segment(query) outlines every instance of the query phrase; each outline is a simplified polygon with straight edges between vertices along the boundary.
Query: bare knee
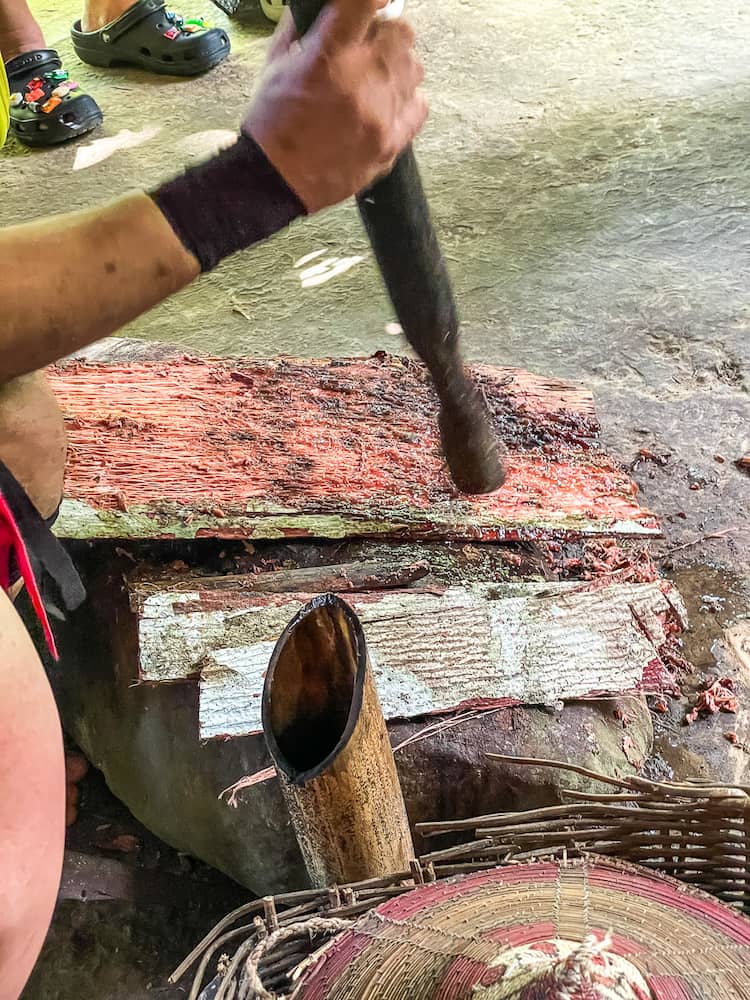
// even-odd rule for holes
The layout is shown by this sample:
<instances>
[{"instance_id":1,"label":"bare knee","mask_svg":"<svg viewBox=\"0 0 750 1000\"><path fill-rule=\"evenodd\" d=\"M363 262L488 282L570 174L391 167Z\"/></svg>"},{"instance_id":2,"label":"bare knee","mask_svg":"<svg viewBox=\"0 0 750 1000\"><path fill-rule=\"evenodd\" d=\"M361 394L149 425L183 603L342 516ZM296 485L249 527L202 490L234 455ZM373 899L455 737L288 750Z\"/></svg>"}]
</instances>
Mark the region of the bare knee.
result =
<instances>
[{"instance_id":1,"label":"bare knee","mask_svg":"<svg viewBox=\"0 0 750 1000\"><path fill-rule=\"evenodd\" d=\"M59 504L62 494L66 452L66 435L62 413L43 373L38 372L12 380L0 387L0 458L23 487L43 517L51 516Z\"/></svg>"}]
</instances>

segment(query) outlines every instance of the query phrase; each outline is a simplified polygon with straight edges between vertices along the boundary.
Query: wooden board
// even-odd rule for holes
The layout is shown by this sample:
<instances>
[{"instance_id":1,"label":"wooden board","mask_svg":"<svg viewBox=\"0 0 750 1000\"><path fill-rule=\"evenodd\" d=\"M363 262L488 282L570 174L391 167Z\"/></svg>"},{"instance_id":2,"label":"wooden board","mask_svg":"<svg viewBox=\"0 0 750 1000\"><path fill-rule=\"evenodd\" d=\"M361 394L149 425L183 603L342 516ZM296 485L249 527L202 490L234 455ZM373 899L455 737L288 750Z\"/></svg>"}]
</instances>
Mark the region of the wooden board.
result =
<instances>
[{"instance_id":1,"label":"wooden board","mask_svg":"<svg viewBox=\"0 0 750 1000\"><path fill-rule=\"evenodd\" d=\"M475 370L492 408L498 433L509 447L509 480L500 492L481 499L457 495L444 470L437 439L435 395L423 368L410 360L380 356L344 361L226 361L187 359L108 364L72 362L51 371L51 382L66 416L70 448L65 500L57 527L60 536L77 538L304 537L386 536L502 540L567 537L583 534L653 534L659 530L654 517L638 505L635 484L600 448L591 394L568 383L515 370L480 367Z\"/></svg>"},{"instance_id":2,"label":"wooden board","mask_svg":"<svg viewBox=\"0 0 750 1000\"><path fill-rule=\"evenodd\" d=\"M599 692L619 692L639 686L647 669L661 665L659 648L686 624L686 613L678 593L668 582L579 586L574 584L487 584L448 588L441 595L410 590L345 594L362 621L369 648L378 690L386 718L402 718L447 711L463 704L500 700L546 705ZM282 630L311 595L243 592L211 589L155 592L139 598L139 668L142 681L165 682L200 676L200 735L202 739L260 732L261 692L271 653Z\"/></svg>"}]
</instances>

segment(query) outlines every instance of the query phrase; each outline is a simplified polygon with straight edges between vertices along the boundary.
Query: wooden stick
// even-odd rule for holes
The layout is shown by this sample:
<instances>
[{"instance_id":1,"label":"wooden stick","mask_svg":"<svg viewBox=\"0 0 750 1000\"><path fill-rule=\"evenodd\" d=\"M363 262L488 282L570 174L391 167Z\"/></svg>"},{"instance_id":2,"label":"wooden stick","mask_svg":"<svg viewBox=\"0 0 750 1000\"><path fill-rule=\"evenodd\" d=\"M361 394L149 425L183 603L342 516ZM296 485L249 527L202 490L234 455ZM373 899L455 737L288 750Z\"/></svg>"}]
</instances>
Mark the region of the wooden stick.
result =
<instances>
[{"instance_id":1,"label":"wooden stick","mask_svg":"<svg viewBox=\"0 0 750 1000\"><path fill-rule=\"evenodd\" d=\"M719 785L709 782L698 781L685 783L669 782L660 783L638 776L631 776L621 779L601 774L567 762L549 759L526 758L492 753L486 753L487 758L506 763L529 766L546 767L573 772L597 781L625 789L631 789L670 795L700 798L714 798L722 800L736 799L750 808L750 786L738 785Z\"/></svg>"},{"instance_id":2,"label":"wooden stick","mask_svg":"<svg viewBox=\"0 0 750 1000\"><path fill-rule=\"evenodd\" d=\"M254 592L272 594L295 593L312 594L326 592L368 591L396 589L410 585L430 574L430 564L424 560L409 562L367 560L343 564L277 570L252 574L231 574L219 576L180 575L169 581L162 576L153 581L143 580L132 587L137 599L168 589L175 592L186 591Z\"/></svg>"},{"instance_id":3,"label":"wooden stick","mask_svg":"<svg viewBox=\"0 0 750 1000\"><path fill-rule=\"evenodd\" d=\"M625 789L644 789L651 790L656 784L645 779L634 777L620 779L598 773L574 764L557 760L529 758L491 753L486 753L487 758L505 763L530 766L545 767L570 771L600 782Z\"/></svg>"},{"instance_id":4,"label":"wooden stick","mask_svg":"<svg viewBox=\"0 0 750 1000\"><path fill-rule=\"evenodd\" d=\"M445 860L450 860L459 858L465 855L470 857L474 855L479 855L484 853L484 849L494 847L494 842L490 837L471 842L458 848L454 847L429 853L422 856L422 860L426 862L430 861L436 863Z\"/></svg>"},{"instance_id":5,"label":"wooden stick","mask_svg":"<svg viewBox=\"0 0 750 1000\"><path fill-rule=\"evenodd\" d=\"M386 726L378 700L361 625L353 611L339 598L330 594L312 601L293 619L276 646L267 673L263 697L263 727L311 882L316 887L377 877L408 867L415 854Z\"/></svg>"}]
</instances>

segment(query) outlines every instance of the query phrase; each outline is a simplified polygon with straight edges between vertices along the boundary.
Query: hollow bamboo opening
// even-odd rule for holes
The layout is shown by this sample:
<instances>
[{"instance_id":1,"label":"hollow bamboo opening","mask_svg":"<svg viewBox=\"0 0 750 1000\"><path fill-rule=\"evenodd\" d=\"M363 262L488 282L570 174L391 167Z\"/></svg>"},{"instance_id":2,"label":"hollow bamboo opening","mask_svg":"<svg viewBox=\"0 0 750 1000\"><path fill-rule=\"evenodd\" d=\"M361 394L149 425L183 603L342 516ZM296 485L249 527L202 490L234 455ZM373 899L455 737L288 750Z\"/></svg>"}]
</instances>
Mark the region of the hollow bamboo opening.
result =
<instances>
[{"instance_id":1,"label":"hollow bamboo opening","mask_svg":"<svg viewBox=\"0 0 750 1000\"><path fill-rule=\"evenodd\" d=\"M275 762L294 783L301 783L322 772L347 744L356 725L362 705L362 695L366 672L366 650L361 626L347 605L332 595L325 595L309 604L290 624L271 661L264 691L263 717L266 739Z\"/></svg>"}]
</instances>

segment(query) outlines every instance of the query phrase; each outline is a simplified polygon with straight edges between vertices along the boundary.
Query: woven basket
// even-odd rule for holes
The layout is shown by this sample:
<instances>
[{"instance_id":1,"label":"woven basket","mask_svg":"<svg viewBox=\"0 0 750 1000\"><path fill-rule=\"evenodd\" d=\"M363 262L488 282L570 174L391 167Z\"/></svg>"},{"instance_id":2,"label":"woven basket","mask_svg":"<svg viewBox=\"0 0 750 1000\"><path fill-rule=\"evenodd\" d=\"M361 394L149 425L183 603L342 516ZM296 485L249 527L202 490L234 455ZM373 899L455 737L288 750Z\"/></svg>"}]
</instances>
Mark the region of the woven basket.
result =
<instances>
[{"instance_id":1,"label":"woven basket","mask_svg":"<svg viewBox=\"0 0 750 1000\"><path fill-rule=\"evenodd\" d=\"M368 998L425 1000L487 1000L491 997L542 996L598 997L611 994L595 991L598 977L604 990L610 989L592 951L579 988L557 989L547 972L547 986L540 989L527 980L525 994L506 980L520 959L550 951L550 965L559 964L556 942L606 941L606 953L624 958L620 973L632 992L612 993L661 1000L728 1000L750 997L750 922L708 896L674 881L629 866L601 861L578 860L566 863L538 863L500 868L426 886L378 907L337 938L322 952L293 994L295 1000L361 1000Z\"/></svg>"},{"instance_id":2,"label":"woven basket","mask_svg":"<svg viewBox=\"0 0 750 1000\"><path fill-rule=\"evenodd\" d=\"M479 863L502 860L524 861L565 852L615 857L670 875L710 893L727 903L750 912L750 799L747 788L696 783L661 783L638 777L616 779L560 762L487 755L520 766L555 768L577 773L617 789L611 793L597 794L566 790L567 804L523 812L504 813L451 822L424 823L417 826L420 835L429 838L447 834L470 841L463 846L464 858ZM448 860L441 851L423 856L427 861ZM450 874L442 864L440 874Z\"/></svg>"},{"instance_id":3,"label":"woven basket","mask_svg":"<svg viewBox=\"0 0 750 1000\"><path fill-rule=\"evenodd\" d=\"M657 783L642 778L614 779L558 762L513 758L513 763L539 767L560 767L616 787L612 794L568 793L571 803L522 813L503 813L460 821L422 824L417 828L424 837L451 837L455 842L412 861L409 869L382 878L322 891L306 890L253 902L227 916L170 977L176 982L198 961L198 968L189 1000L196 1000L218 957L234 953L234 960L219 963L223 977L214 981L206 1000L225 988L224 996L240 1000L265 994L239 991L245 965L252 955L267 994L287 995L303 986L297 981L338 921L363 917L366 922L392 916L407 894L461 884L455 878L489 879L488 884L512 886L516 896L530 892L535 874L543 873L543 893L549 905L549 933L580 943L588 930L615 930L615 953L619 936L635 943L646 930L653 901L668 899L657 935L678 928L686 943L702 935L709 946L689 947L687 957L676 936L667 938L677 969L653 945L654 966L647 966L652 996L681 1000L750 996L750 955L745 955L750 925L737 911L750 906L748 822L750 799L745 788L691 784ZM591 865L573 859L597 855L595 870L619 889L629 930L616 922L605 907L595 920L585 890ZM555 925L555 898L573 884L579 910L560 929ZM461 993L431 992L390 992L382 997L437 997L457 1000ZM637 878L643 892L628 910L627 899ZM640 870L603 858L602 854L640 863ZM517 899L509 916L513 925L522 923ZM732 909L687 886L702 888L730 905ZM463 913L464 927L471 927L475 917L470 910ZM680 969L694 978L682 982ZM324 991L309 996L329 997Z\"/></svg>"}]
</instances>

